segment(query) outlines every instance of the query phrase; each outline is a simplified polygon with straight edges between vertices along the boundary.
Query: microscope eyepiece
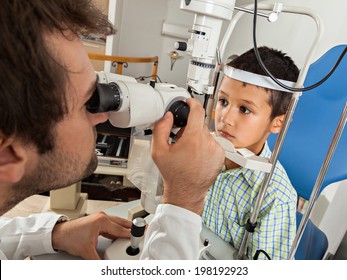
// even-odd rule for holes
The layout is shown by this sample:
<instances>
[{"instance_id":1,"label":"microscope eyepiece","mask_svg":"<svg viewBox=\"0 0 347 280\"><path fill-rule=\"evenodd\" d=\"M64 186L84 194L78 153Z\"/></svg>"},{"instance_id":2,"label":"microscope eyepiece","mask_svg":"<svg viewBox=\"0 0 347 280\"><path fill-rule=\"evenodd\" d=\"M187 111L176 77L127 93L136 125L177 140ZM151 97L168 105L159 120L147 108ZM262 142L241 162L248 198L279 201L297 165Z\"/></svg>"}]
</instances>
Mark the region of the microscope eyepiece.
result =
<instances>
[{"instance_id":1,"label":"microscope eyepiece","mask_svg":"<svg viewBox=\"0 0 347 280\"><path fill-rule=\"evenodd\" d=\"M119 87L116 83L112 83L106 84L98 83L91 97L87 102L87 110L91 113L97 113L113 111L118 111L121 106L121 91Z\"/></svg>"}]
</instances>

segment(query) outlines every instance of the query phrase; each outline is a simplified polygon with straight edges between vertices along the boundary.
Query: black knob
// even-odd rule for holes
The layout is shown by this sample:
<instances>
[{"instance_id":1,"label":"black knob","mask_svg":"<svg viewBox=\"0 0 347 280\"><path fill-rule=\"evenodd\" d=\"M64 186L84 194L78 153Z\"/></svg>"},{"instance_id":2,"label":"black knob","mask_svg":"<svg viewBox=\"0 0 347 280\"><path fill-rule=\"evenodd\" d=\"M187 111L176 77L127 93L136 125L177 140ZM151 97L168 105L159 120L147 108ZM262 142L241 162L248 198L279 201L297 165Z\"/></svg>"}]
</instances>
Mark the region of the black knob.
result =
<instances>
[{"instance_id":1,"label":"black knob","mask_svg":"<svg viewBox=\"0 0 347 280\"><path fill-rule=\"evenodd\" d=\"M177 127L184 127L187 123L188 116L190 111L189 107L186 102L182 101L176 101L170 106L169 111L173 114L174 120L174 125Z\"/></svg>"},{"instance_id":2,"label":"black knob","mask_svg":"<svg viewBox=\"0 0 347 280\"><path fill-rule=\"evenodd\" d=\"M142 218L137 218L133 220L131 230L131 235L135 237L142 237L144 234L146 225L146 221Z\"/></svg>"},{"instance_id":3,"label":"black knob","mask_svg":"<svg viewBox=\"0 0 347 280\"><path fill-rule=\"evenodd\" d=\"M155 88L156 81L154 80L150 80L150 81L149 85L153 88Z\"/></svg>"},{"instance_id":4,"label":"black knob","mask_svg":"<svg viewBox=\"0 0 347 280\"><path fill-rule=\"evenodd\" d=\"M187 43L185 42L181 42L177 41L179 42L175 42L174 46L176 50L182 51L186 51L187 49Z\"/></svg>"},{"instance_id":5,"label":"black knob","mask_svg":"<svg viewBox=\"0 0 347 280\"><path fill-rule=\"evenodd\" d=\"M142 217L141 219L140 217L133 220L131 230L131 245L126 249L126 253L131 256L134 256L140 253L139 245L144 234L146 226L146 222Z\"/></svg>"}]
</instances>

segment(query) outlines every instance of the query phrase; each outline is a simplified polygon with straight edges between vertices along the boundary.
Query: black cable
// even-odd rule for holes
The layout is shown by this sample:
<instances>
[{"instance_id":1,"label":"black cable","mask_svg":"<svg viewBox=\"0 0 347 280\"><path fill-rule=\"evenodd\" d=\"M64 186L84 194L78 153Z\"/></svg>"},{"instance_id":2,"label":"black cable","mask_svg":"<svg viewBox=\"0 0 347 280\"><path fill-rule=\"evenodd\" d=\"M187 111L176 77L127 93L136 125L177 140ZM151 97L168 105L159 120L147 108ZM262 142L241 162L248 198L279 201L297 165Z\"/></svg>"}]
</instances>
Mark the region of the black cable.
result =
<instances>
[{"instance_id":1,"label":"black cable","mask_svg":"<svg viewBox=\"0 0 347 280\"><path fill-rule=\"evenodd\" d=\"M138 80L142 80L143 81L145 79L152 78L152 76L140 76L134 79ZM157 74L156 77L156 81L157 83L157 79L161 84L162 82L159 76Z\"/></svg>"},{"instance_id":2,"label":"black cable","mask_svg":"<svg viewBox=\"0 0 347 280\"><path fill-rule=\"evenodd\" d=\"M267 258L267 259L271 260L271 258L267 253L266 251L262 250L257 250L254 256L253 255L253 260L258 260L260 253L263 253Z\"/></svg>"},{"instance_id":3,"label":"black cable","mask_svg":"<svg viewBox=\"0 0 347 280\"><path fill-rule=\"evenodd\" d=\"M334 72L342 60L345 55L347 51L347 45L341 54L339 58L333 67L325 77L318 82L308 87L296 88L288 86L282 83L275 77L274 77L266 67L261 58L259 52L257 48L256 31L258 4L257 0L254 0L254 7L253 28L253 42L255 54L258 61L258 62L265 73L277 84L283 88L294 92L301 92L311 90L319 86L325 82Z\"/></svg>"}]
</instances>

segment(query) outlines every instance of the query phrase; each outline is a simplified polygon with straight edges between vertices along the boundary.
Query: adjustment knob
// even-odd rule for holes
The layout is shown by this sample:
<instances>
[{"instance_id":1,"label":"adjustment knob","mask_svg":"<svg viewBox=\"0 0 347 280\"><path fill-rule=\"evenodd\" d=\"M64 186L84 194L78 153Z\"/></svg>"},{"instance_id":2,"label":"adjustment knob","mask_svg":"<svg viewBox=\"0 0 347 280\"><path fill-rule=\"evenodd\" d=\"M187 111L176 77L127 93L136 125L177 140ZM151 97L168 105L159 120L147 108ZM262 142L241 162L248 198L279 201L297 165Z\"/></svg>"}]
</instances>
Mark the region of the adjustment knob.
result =
<instances>
[{"instance_id":1,"label":"adjustment knob","mask_svg":"<svg viewBox=\"0 0 347 280\"><path fill-rule=\"evenodd\" d=\"M144 234L146 226L146 222L142 217L141 219L140 217L133 220L131 230L131 246L130 246L126 249L126 253L131 256L135 256L136 255L140 252L139 245Z\"/></svg>"},{"instance_id":2,"label":"adjustment knob","mask_svg":"<svg viewBox=\"0 0 347 280\"><path fill-rule=\"evenodd\" d=\"M189 107L186 102L182 101L176 101L170 106L169 110L173 115L174 119L174 123L175 127L184 127L187 123L188 116L190 111Z\"/></svg>"},{"instance_id":3,"label":"adjustment knob","mask_svg":"<svg viewBox=\"0 0 347 280\"><path fill-rule=\"evenodd\" d=\"M180 42L178 41L174 43L174 46L176 50L182 51L186 51L187 49L187 43L185 42Z\"/></svg>"}]
</instances>

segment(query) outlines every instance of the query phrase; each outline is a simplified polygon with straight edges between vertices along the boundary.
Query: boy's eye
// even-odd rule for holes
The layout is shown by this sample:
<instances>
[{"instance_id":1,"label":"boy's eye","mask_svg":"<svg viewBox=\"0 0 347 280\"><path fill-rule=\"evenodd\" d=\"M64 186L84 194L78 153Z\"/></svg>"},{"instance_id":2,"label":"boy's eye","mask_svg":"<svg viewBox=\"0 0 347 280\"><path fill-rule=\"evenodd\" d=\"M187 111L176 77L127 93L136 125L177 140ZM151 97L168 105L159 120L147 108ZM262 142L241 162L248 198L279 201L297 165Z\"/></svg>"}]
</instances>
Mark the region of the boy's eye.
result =
<instances>
[{"instance_id":1,"label":"boy's eye","mask_svg":"<svg viewBox=\"0 0 347 280\"><path fill-rule=\"evenodd\" d=\"M225 99L221 98L217 101L223 106L227 106L228 104L228 103Z\"/></svg>"},{"instance_id":2,"label":"boy's eye","mask_svg":"<svg viewBox=\"0 0 347 280\"><path fill-rule=\"evenodd\" d=\"M241 112L245 114L248 114L252 112L252 111L247 108L248 107L242 106L241 105L240 110Z\"/></svg>"}]
</instances>

